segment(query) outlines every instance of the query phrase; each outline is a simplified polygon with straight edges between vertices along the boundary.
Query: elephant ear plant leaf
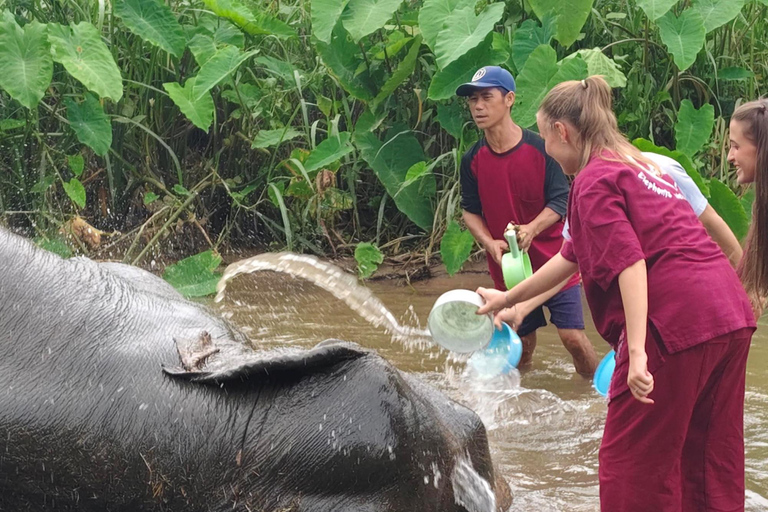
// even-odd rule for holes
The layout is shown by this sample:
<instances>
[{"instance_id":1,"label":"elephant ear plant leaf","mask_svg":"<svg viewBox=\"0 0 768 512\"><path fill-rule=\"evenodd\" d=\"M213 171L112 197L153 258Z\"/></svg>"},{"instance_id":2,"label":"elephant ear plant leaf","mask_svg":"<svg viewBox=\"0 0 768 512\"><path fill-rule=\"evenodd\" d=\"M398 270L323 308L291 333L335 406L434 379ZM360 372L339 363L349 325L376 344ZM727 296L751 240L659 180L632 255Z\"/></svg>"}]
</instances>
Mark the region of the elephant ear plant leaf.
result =
<instances>
[{"instance_id":1,"label":"elephant ear plant leaf","mask_svg":"<svg viewBox=\"0 0 768 512\"><path fill-rule=\"evenodd\" d=\"M218 282L221 276L214 272L221 264L222 258L211 250L209 250L181 260L177 263L166 268L162 277L178 291L187 298L208 296L215 293Z\"/></svg>"},{"instance_id":2,"label":"elephant ear plant leaf","mask_svg":"<svg viewBox=\"0 0 768 512\"><path fill-rule=\"evenodd\" d=\"M350 0L341 17L344 27L349 33L355 43L364 37L383 27L393 16L398 7L403 3L403 0Z\"/></svg>"},{"instance_id":3,"label":"elephant ear plant leaf","mask_svg":"<svg viewBox=\"0 0 768 512\"><path fill-rule=\"evenodd\" d=\"M0 22L0 85L10 96L29 109L35 108L43 96L52 79L53 65L47 34L47 26L34 21L22 27L18 25L10 12L5 11Z\"/></svg>"},{"instance_id":4,"label":"elephant ear plant leaf","mask_svg":"<svg viewBox=\"0 0 768 512\"><path fill-rule=\"evenodd\" d=\"M243 52L235 46L225 46L214 55L200 68L193 86L193 98L198 101L215 86L230 75L245 61L257 53L257 51Z\"/></svg>"},{"instance_id":5,"label":"elephant ear plant leaf","mask_svg":"<svg viewBox=\"0 0 768 512\"><path fill-rule=\"evenodd\" d=\"M128 29L145 40L159 47L177 57L181 57L187 43L181 26L168 6L164 3L157 0L117 0L114 5L114 13L121 18Z\"/></svg>"},{"instance_id":6,"label":"elephant ear plant leaf","mask_svg":"<svg viewBox=\"0 0 768 512\"><path fill-rule=\"evenodd\" d=\"M714 125L714 107L710 104L705 104L697 111L690 100L686 99L681 102L675 129L676 149L692 157L708 142Z\"/></svg>"},{"instance_id":7,"label":"elephant ear plant leaf","mask_svg":"<svg viewBox=\"0 0 768 512\"><path fill-rule=\"evenodd\" d=\"M93 25L87 22L81 22L75 25L65 26L54 24L48 24L49 38L51 45L54 60L62 64L69 73L91 91L103 98L107 97L116 102L123 96L122 77L109 49L103 41L99 32Z\"/></svg>"},{"instance_id":8,"label":"elephant ear plant leaf","mask_svg":"<svg viewBox=\"0 0 768 512\"><path fill-rule=\"evenodd\" d=\"M447 273L451 276L458 272L469 257L474 243L474 238L469 230L462 230L458 223L452 219L442 239L440 245L440 251L443 262L445 264Z\"/></svg>"},{"instance_id":9,"label":"elephant ear plant leaf","mask_svg":"<svg viewBox=\"0 0 768 512\"><path fill-rule=\"evenodd\" d=\"M428 90L428 97L433 100L440 100L454 97L456 88L463 83L469 82L481 63L488 65L494 65L502 63L505 59L499 54L492 50L492 37L490 33L484 42L472 49L444 68L439 70L433 77Z\"/></svg>"},{"instance_id":10,"label":"elephant ear plant leaf","mask_svg":"<svg viewBox=\"0 0 768 512\"><path fill-rule=\"evenodd\" d=\"M568 47L574 43L579 36L580 32L592 10L593 0L570 0L565 2L561 0L528 0L535 14L541 19L551 16L554 21L554 36L564 47Z\"/></svg>"},{"instance_id":11,"label":"elephant ear plant leaf","mask_svg":"<svg viewBox=\"0 0 768 512\"><path fill-rule=\"evenodd\" d=\"M263 11L260 11L255 13L237 0L203 0L206 6L218 16L225 18L230 20L250 35L273 35L279 38L291 38L296 37L295 31L287 24Z\"/></svg>"},{"instance_id":12,"label":"elephant ear plant leaf","mask_svg":"<svg viewBox=\"0 0 768 512\"><path fill-rule=\"evenodd\" d=\"M553 37L554 31L552 17L548 17L543 20L541 26L536 20L532 19L525 20L518 29L514 31L511 55L512 62L517 70L522 70L530 54L540 45L549 45Z\"/></svg>"},{"instance_id":13,"label":"elephant ear plant leaf","mask_svg":"<svg viewBox=\"0 0 768 512\"><path fill-rule=\"evenodd\" d=\"M350 142L350 132L343 132L336 136L331 136L319 144L306 159L304 166L307 173L311 173L329 165L337 161L354 150Z\"/></svg>"},{"instance_id":14,"label":"elephant ear plant leaf","mask_svg":"<svg viewBox=\"0 0 768 512\"><path fill-rule=\"evenodd\" d=\"M323 62L330 72L347 92L354 97L366 101L371 100L374 96L373 92L374 88L367 76L367 72L358 73L359 60L357 56L359 49L351 40L340 22L334 29L330 44L317 42L317 50Z\"/></svg>"},{"instance_id":15,"label":"elephant ear plant leaf","mask_svg":"<svg viewBox=\"0 0 768 512\"><path fill-rule=\"evenodd\" d=\"M473 8L477 4L477 0L425 0L424 4L419 13L418 21L420 30L425 42L431 50L435 51L438 34L447 26L446 23L448 18L454 10L461 9L466 7Z\"/></svg>"},{"instance_id":16,"label":"elephant ear plant leaf","mask_svg":"<svg viewBox=\"0 0 768 512\"><path fill-rule=\"evenodd\" d=\"M79 141L91 147L96 154L100 156L106 155L112 143L112 131L111 124L100 103L92 94L86 93L84 103L78 103L70 98L65 98L64 102L67 108L67 118Z\"/></svg>"},{"instance_id":17,"label":"elephant ear plant leaf","mask_svg":"<svg viewBox=\"0 0 768 512\"><path fill-rule=\"evenodd\" d=\"M743 240L746 235L749 228L749 217L739 199L728 186L718 180L713 178L709 183L711 194L709 200L710 204L713 208L723 219L739 240Z\"/></svg>"},{"instance_id":18,"label":"elephant ear plant leaf","mask_svg":"<svg viewBox=\"0 0 768 512\"><path fill-rule=\"evenodd\" d=\"M445 21L445 28L438 34L435 46L435 53L437 62L440 68L444 68L468 52L482 43L503 15L505 6L504 2L498 2L490 5L476 17L473 6L454 10Z\"/></svg>"},{"instance_id":19,"label":"elephant ear plant leaf","mask_svg":"<svg viewBox=\"0 0 768 512\"><path fill-rule=\"evenodd\" d=\"M687 9L678 17L671 11L657 21L661 38L664 43L672 54L675 63L681 72L687 69L695 62L697 55L702 48L706 37L706 30L700 14L692 9Z\"/></svg>"},{"instance_id":20,"label":"elephant ear plant leaf","mask_svg":"<svg viewBox=\"0 0 768 512\"><path fill-rule=\"evenodd\" d=\"M666 14L679 0L637 0L637 4L646 14L650 20L656 20Z\"/></svg>"},{"instance_id":21,"label":"elephant ear plant leaf","mask_svg":"<svg viewBox=\"0 0 768 512\"><path fill-rule=\"evenodd\" d=\"M184 115L196 126L202 130L207 131L211 125L213 120L214 103L210 93L204 93L200 97L196 97L195 92L195 85L196 77L190 77L183 87L176 82L164 83L163 86L173 101L179 108Z\"/></svg>"},{"instance_id":22,"label":"elephant ear plant leaf","mask_svg":"<svg viewBox=\"0 0 768 512\"><path fill-rule=\"evenodd\" d=\"M706 31L708 33L729 22L737 16L745 4L747 0L694 0L691 7L700 14L703 20Z\"/></svg>"},{"instance_id":23,"label":"elephant ear plant leaf","mask_svg":"<svg viewBox=\"0 0 768 512\"><path fill-rule=\"evenodd\" d=\"M313 0L311 4L311 18L313 35L320 41L327 44L331 42L331 38L333 30L341 15L350 0Z\"/></svg>"},{"instance_id":24,"label":"elephant ear plant leaf","mask_svg":"<svg viewBox=\"0 0 768 512\"><path fill-rule=\"evenodd\" d=\"M355 249L354 256L357 263L359 275L361 279L367 279L377 270L379 265L383 262L384 257L380 250L374 245L370 243L359 243Z\"/></svg>"}]
</instances>

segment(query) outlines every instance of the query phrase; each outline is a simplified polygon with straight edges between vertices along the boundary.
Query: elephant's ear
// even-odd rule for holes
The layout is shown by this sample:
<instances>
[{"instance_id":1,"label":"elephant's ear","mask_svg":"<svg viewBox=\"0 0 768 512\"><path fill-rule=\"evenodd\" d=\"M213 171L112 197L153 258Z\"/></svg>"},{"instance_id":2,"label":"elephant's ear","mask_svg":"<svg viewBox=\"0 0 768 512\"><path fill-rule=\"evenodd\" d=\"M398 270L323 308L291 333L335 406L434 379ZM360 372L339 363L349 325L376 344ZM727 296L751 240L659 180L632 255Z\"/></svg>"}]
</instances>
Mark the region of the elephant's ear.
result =
<instances>
[{"instance_id":1,"label":"elephant's ear","mask_svg":"<svg viewBox=\"0 0 768 512\"><path fill-rule=\"evenodd\" d=\"M243 383L247 381L273 379L296 378L325 370L352 360L370 355L372 351L363 348L356 344L337 340L325 340L310 350L296 349L276 349L271 351L242 353L235 357L227 357L221 354L216 342L211 341L207 333L202 333L197 347L182 340L175 340L180 360L182 366L170 366L163 364L162 369L170 377L184 379L196 382L219 385L229 383Z\"/></svg>"}]
</instances>

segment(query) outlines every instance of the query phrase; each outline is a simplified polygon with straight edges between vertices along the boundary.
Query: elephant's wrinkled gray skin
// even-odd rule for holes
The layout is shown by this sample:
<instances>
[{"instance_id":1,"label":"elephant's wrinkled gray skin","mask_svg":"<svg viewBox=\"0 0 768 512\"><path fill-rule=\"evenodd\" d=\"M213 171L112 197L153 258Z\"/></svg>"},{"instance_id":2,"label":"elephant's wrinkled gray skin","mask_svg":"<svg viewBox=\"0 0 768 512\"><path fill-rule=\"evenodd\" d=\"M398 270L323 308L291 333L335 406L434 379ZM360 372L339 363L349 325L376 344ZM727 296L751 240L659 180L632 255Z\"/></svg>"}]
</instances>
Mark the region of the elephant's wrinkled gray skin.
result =
<instances>
[{"instance_id":1,"label":"elephant's wrinkled gray skin","mask_svg":"<svg viewBox=\"0 0 768 512\"><path fill-rule=\"evenodd\" d=\"M0 229L0 510L27 511L285 511L463 511L455 502L450 477L457 456L468 454L476 471L489 482L495 482L485 431L477 415L412 377L398 371L373 352L350 343L327 341L308 351L254 352L241 334L197 304L185 301L162 280L141 270L117 264L101 264L82 258L64 260ZM186 371L179 355L211 352L200 359L186 357Z\"/></svg>"}]
</instances>

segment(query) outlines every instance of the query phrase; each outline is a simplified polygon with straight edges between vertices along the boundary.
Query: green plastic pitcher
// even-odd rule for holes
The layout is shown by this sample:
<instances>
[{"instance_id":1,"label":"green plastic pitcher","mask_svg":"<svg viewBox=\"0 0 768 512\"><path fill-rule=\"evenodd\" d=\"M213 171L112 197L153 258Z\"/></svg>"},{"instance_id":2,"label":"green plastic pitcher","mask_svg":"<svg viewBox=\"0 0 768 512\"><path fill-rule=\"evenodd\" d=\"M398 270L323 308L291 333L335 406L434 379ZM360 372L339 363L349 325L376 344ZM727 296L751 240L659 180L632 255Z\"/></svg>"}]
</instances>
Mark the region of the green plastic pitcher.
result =
<instances>
[{"instance_id":1,"label":"green plastic pitcher","mask_svg":"<svg viewBox=\"0 0 768 512\"><path fill-rule=\"evenodd\" d=\"M529 255L521 251L518 245L516 233L514 229L505 231L504 236L508 243L510 252L503 255L501 265L504 281L507 288L510 289L532 275L532 267Z\"/></svg>"}]
</instances>

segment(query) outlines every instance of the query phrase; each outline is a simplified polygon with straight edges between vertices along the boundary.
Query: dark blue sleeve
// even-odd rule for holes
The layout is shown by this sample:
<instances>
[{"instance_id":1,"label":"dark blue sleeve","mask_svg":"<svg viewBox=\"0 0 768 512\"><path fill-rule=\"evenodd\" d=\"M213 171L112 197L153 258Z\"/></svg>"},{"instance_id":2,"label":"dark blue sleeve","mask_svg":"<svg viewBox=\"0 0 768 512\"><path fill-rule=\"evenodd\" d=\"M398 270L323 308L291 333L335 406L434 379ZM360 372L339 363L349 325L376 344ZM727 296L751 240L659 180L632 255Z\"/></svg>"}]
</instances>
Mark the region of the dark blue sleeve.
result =
<instances>
[{"instance_id":1,"label":"dark blue sleeve","mask_svg":"<svg viewBox=\"0 0 768 512\"><path fill-rule=\"evenodd\" d=\"M471 165L478 148L474 147L462 156L460 169L461 203L462 209L470 213L478 215L482 215L482 207L479 194L477 180L472 171Z\"/></svg>"},{"instance_id":2,"label":"dark blue sleeve","mask_svg":"<svg viewBox=\"0 0 768 512\"><path fill-rule=\"evenodd\" d=\"M567 206L569 190L569 183L559 164L551 157L545 153L546 164L545 173L545 182L544 189L546 206L556 212L562 217L565 217Z\"/></svg>"}]
</instances>

